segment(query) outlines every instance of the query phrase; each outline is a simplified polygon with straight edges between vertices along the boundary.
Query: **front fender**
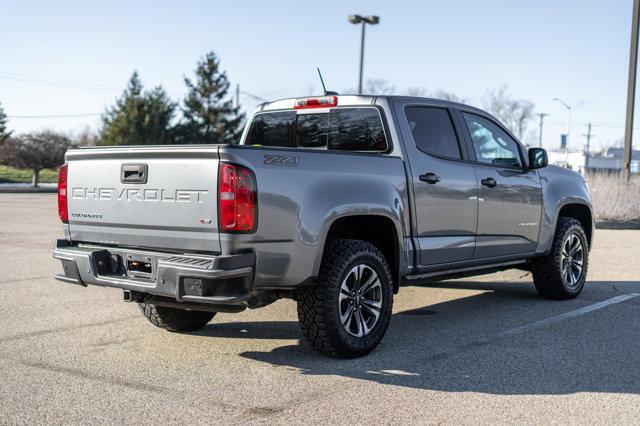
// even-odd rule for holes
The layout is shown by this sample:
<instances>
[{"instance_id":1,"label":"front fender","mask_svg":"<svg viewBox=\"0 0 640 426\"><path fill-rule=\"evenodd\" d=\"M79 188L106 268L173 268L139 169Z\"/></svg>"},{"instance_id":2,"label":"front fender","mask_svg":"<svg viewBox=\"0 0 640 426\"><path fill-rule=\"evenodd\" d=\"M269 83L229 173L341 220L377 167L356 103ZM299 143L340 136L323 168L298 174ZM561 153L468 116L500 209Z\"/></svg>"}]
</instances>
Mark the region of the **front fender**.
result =
<instances>
[{"instance_id":1,"label":"front fender","mask_svg":"<svg viewBox=\"0 0 640 426\"><path fill-rule=\"evenodd\" d=\"M587 185L583 177L579 174L566 169L554 166L548 166L539 170L541 180L543 199L543 205L538 246L536 251L539 253L546 253L550 250L553 240L560 211L564 207L571 204L579 204L588 207L592 217L592 206L591 199Z\"/></svg>"}]
</instances>

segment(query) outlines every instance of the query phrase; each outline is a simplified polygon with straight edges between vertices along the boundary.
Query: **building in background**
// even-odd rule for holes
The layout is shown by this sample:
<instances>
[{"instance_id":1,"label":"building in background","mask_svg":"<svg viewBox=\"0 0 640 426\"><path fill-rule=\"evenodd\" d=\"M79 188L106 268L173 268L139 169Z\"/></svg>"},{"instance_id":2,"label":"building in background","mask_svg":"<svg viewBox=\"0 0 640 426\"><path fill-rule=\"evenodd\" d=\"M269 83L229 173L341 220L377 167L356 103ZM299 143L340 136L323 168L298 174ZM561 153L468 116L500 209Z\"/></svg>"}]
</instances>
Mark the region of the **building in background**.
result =
<instances>
[{"instance_id":1,"label":"building in background","mask_svg":"<svg viewBox=\"0 0 640 426\"><path fill-rule=\"evenodd\" d=\"M549 163L558 166L567 168L584 174L586 168L589 172L595 172L616 173L622 171L623 167L623 148L609 148L604 151L589 155L588 162L584 150L572 151L566 150L548 151ZM640 150L633 150L633 159L631 163L631 173L640 173Z\"/></svg>"}]
</instances>

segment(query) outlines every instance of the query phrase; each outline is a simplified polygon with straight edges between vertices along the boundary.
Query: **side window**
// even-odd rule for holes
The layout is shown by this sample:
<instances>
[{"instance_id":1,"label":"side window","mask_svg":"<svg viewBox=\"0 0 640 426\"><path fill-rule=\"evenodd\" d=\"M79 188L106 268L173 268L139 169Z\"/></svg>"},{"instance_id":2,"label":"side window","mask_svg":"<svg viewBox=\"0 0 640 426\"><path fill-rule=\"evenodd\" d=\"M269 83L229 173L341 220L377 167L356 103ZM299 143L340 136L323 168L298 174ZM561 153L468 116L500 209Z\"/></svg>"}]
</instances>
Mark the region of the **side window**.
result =
<instances>
[{"instance_id":1,"label":"side window","mask_svg":"<svg viewBox=\"0 0 640 426\"><path fill-rule=\"evenodd\" d=\"M406 116L409 123L414 141L418 149L428 154L454 159L461 159L461 152L454 128L448 110L441 108L412 106L406 108Z\"/></svg>"},{"instance_id":2,"label":"side window","mask_svg":"<svg viewBox=\"0 0 640 426\"><path fill-rule=\"evenodd\" d=\"M282 112L260 114L255 117L252 123L247 136L245 144L248 145L272 146L279 147L294 147L294 137L296 121L296 113L292 111Z\"/></svg>"},{"instance_id":3,"label":"side window","mask_svg":"<svg viewBox=\"0 0 640 426\"><path fill-rule=\"evenodd\" d=\"M384 151L388 148L379 112L374 108L338 108L330 110L329 137L329 149L336 150L373 151Z\"/></svg>"},{"instance_id":4,"label":"side window","mask_svg":"<svg viewBox=\"0 0 640 426\"><path fill-rule=\"evenodd\" d=\"M463 113L463 115L469 130L478 162L500 166L515 167L521 167L521 163L518 145L510 136L499 127L490 121L482 117L468 113Z\"/></svg>"}]
</instances>

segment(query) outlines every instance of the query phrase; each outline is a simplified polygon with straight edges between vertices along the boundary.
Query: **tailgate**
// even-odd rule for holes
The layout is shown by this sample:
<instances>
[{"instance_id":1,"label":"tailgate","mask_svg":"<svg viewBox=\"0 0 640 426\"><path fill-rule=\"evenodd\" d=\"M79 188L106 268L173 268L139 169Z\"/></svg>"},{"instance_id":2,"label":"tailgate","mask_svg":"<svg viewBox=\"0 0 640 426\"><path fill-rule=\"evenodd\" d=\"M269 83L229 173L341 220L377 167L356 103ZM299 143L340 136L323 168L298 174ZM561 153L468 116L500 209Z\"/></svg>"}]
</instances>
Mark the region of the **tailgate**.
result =
<instances>
[{"instance_id":1,"label":"tailgate","mask_svg":"<svg viewBox=\"0 0 640 426\"><path fill-rule=\"evenodd\" d=\"M68 203L70 236L72 241L77 241L125 246L150 248L171 251L195 251L220 252L217 208L218 146L158 147L97 148L72 150L67 153L68 169Z\"/></svg>"}]
</instances>

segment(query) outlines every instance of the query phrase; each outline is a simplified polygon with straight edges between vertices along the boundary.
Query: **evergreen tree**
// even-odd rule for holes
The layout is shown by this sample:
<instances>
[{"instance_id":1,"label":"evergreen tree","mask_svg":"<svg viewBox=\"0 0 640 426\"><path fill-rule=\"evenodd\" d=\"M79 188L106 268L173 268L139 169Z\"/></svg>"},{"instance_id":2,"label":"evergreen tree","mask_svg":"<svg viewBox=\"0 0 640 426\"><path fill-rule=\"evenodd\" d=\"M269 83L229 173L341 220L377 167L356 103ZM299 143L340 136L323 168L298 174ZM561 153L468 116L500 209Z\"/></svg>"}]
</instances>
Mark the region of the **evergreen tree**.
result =
<instances>
[{"instance_id":1,"label":"evergreen tree","mask_svg":"<svg viewBox=\"0 0 640 426\"><path fill-rule=\"evenodd\" d=\"M7 123L8 119L1 105L0 106L0 143L2 143L11 136L12 132L8 130L8 128Z\"/></svg>"},{"instance_id":2,"label":"evergreen tree","mask_svg":"<svg viewBox=\"0 0 640 426\"><path fill-rule=\"evenodd\" d=\"M232 97L228 95L230 85L226 73L220 69L220 62L214 52L210 52L197 65L195 72L195 81L185 78L188 92L184 100L183 115L183 121L179 127L180 143L212 144L237 142L242 130L241 125L245 117L240 111L239 106L235 106Z\"/></svg>"},{"instance_id":3,"label":"evergreen tree","mask_svg":"<svg viewBox=\"0 0 640 426\"><path fill-rule=\"evenodd\" d=\"M177 106L168 96L164 90L159 86L151 91L143 91L143 86L136 71L129 80L127 87L121 97L117 99L115 105L107 110L103 116L103 126L101 132L100 143L104 145L159 144L169 144L174 142L174 136L172 124Z\"/></svg>"}]
</instances>

